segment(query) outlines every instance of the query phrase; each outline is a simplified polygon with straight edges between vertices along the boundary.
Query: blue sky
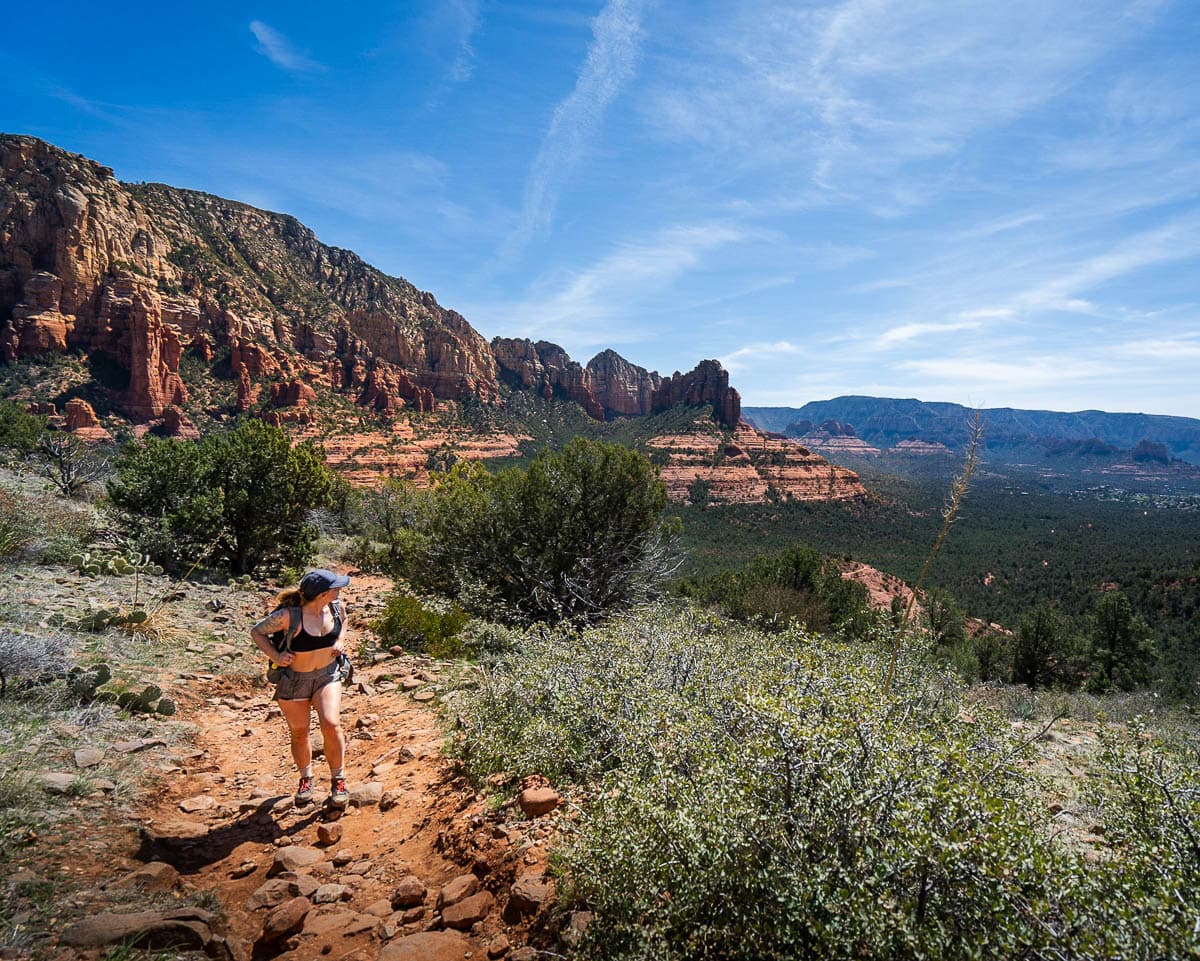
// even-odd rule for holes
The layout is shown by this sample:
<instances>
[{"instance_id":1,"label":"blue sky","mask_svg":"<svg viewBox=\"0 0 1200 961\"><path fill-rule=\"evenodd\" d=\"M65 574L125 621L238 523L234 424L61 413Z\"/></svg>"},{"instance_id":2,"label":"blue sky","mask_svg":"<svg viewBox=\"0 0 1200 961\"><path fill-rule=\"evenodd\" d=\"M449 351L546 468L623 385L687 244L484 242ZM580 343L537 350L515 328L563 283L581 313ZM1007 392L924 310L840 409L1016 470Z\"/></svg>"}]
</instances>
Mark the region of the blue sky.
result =
<instances>
[{"instance_id":1,"label":"blue sky","mask_svg":"<svg viewBox=\"0 0 1200 961\"><path fill-rule=\"evenodd\" d=\"M53 27L35 4L8 9L0 45L0 130L34 134L112 166L119 177L201 189L298 216L327 243L350 248L461 312L483 334L552 339L583 362L605 346L664 374L714 356L727 366L747 405L796 405L845 393L909 396L984 406L1125 410L1200 416L1200 8L1191 0L847 0L820 4L770 0L443 0L340 8L328 4L55 5Z\"/></svg>"}]
</instances>

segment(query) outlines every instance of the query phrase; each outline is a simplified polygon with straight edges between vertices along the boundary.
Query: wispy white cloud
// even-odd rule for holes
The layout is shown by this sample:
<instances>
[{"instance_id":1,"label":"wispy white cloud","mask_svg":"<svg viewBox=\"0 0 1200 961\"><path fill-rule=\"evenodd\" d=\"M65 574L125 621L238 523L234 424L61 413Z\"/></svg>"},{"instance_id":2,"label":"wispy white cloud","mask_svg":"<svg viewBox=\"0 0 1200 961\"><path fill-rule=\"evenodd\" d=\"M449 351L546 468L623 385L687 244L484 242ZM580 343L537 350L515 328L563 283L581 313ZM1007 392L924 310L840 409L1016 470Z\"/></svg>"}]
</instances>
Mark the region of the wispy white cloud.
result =
<instances>
[{"instance_id":1,"label":"wispy white cloud","mask_svg":"<svg viewBox=\"0 0 1200 961\"><path fill-rule=\"evenodd\" d=\"M298 50L288 38L262 21L252 20L248 27L258 42L255 49L277 66L290 72L321 72L327 69L324 65L311 58L307 52Z\"/></svg>"},{"instance_id":2,"label":"wispy white cloud","mask_svg":"<svg viewBox=\"0 0 1200 961\"><path fill-rule=\"evenodd\" d=\"M888 349L915 339L927 337L931 335L951 333L967 330L977 329L983 325L981 319L940 323L908 323L887 329L873 339L872 345L877 349Z\"/></svg>"},{"instance_id":3,"label":"wispy white cloud","mask_svg":"<svg viewBox=\"0 0 1200 961\"><path fill-rule=\"evenodd\" d=\"M642 38L641 17L646 0L610 0L593 22L593 39L573 90L556 108L527 180L518 226L502 251L502 260L519 255L534 235L548 228L552 221L560 192L574 171L599 128L609 105L635 73Z\"/></svg>"},{"instance_id":4,"label":"wispy white cloud","mask_svg":"<svg viewBox=\"0 0 1200 961\"><path fill-rule=\"evenodd\" d=\"M481 19L480 5L479 0L444 0L446 13L452 20L455 44L455 57L449 68L449 78L456 83L465 83L474 76L476 52L473 45L473 38L479 27Z\"/></svg>"},{"instance_id":5,"label":"wispy white cloud","mask_svg":"<svg viewBox=\"0 0 1200 961\"><path fill-rule=\"evenodd\" d=\"M1123 342L1112 347L1111 353L1116 356L1144 359L1169 365L1194 364L1200 360L1200 335L1193 337L1169 338L1157 338Z\"/></svg>"},{"instance_id":6,"label":"wispy white cloud","mask_svg":"<svg viewBox=\"0 0 1200 961\"><path fill-rule=\"evenodd\" d=\"M539 279L527 297L516 303L482 305L470 314L482 324L507 335L551 339L574 354L596 347L643 340L657 333L649 317L662 308L651 305L682 276L700 267L708 256L721 249L756 238L758 234L734 223L705 223L665 228L642 240L625 243L581 271Z\"/></svg>"},{"instance_id":7,"label":"wispy white cloud","mask_svg":"<svg viewBox=\"0 0 1200 961\"><path fill-rule=\"evenodd\" d=\"M771 342L756 342L745 345L719 358L722 365L731 372L738 372L758 365L767 360L773 360L787 356L794 356L806 353L812 353L812 349L786 340Z\"/></svg>"},{"instance_id":8,"label":"wispy white cloud","mask_svg":"<svg viewBox=\"0 0 1200 961\"><path fill-rule=\"evenodd\" d=\"M935 389L972 390L988 387L1009 391L1048 387L1071 381L1094 381L1111 377L1120 370L1119 365L1099 359L1075 359L1059 354L1040 354L1005 360L974 356L954 356L914 359L903 361L894 366L898 369L916 375Z\"/></svg>"}]
</instances>

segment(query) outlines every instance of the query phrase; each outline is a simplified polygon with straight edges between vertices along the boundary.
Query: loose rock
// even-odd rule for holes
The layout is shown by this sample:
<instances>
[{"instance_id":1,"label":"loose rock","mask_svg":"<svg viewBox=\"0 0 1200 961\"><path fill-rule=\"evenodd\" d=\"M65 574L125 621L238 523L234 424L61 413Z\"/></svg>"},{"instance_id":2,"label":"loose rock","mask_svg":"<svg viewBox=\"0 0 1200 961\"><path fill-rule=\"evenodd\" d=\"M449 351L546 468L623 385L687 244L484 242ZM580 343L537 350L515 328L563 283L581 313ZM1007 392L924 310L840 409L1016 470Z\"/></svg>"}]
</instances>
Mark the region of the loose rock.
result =
<instances>
[{"instance_id":1,"label":"loose rock","mask_svg":"<svg viewBox=\"0 0 1200 961\"><path fill-rule=\"evenodd\" d=\"M531 818L540 816L554 810L559 804L561 799L557 792L548 787L533 787L522 791L518 798L518 804L525 815Z\"/></svg>"},{"instance_id":2,"label":"loose rock","mask_svg":"<svg viewBox=\"0 0 1200 961\"><path fill-rule=\"evenodd\" d=\"M494 897L489 891L483 890L455 904L443 908L442 913L443 922L448 927L460 930L468 930L476 923L484 919L490 911L494 903Z\"/></svg>"},{"instance_id":3,"label":"loose rock","mask_svg":"<svg viewBox=\"0 0 1200 961\"><path fill-rule=\"evenodd\" d=\"M551 894L553 890L550 884L539 878L530 876L518 880L511 888L506 914L513 914L518 916L538 912Z\"/></svg>"},{"instance_id":4,"label":"loose rock","mask_svg":"<svg viewBox=\"0 0 1200 961\"><path fill-rule=\"evenodd\" d=\"M427 893L426 885L414 875L409 875L401 880L393 892L391 898L391 906L397 909L412 907L423 904Z\"/></svg>"},{"instance_id":5,"label":"loose rock","mask_svg":"<svg viewBox=\"0 0 1200 961\"><path fill-rule=\"evenodd\" d=\"M350 793L350 803L363 807L379 804L383 793L383 785L379 782L369 782L353 789Z\"/></svg>"},{"instance_id":6,"label":"loose rock","mask_svg":"<svg viewBox=\"0 0 1200 961\"><path fill-rule=\"evenodd\" d=\"M451 931L419 932L393 941L380 950L377 961L462 961L473 948L472 942L461 935Z\"/></svg>"},{"instance_id":7,"label":"loose rock","mask_svg":"<svg viewBox=\"0 0 1200 961\"><path fill-rule=\"evenodd\" d=\"M281 904L270 912L265 920L260 940L268 944L277 942L290 935L300 931L311 908L311 903L304 897L295 897Z\"/></svg>"},{"instance_id":8,"label":"loose rock","mask_svg":"<svg viewBox=\"0 0 1200 961\"><path fill-rule=\"evenodd\" d=\"M479 880L474 874L464 874L453 879L442 888L437 901L439 909L455 904L476 893L479 889Z\"/></svg>"},{"instance_id":9,"label":"loose rock","mask_svg":"<svg viewBox=\"0 0 1200 961\"><path fill-rule=\"evenodd\" d=\"M283 871L293 871L313 865L323 859L322 853L315 849L297 845L289 845L279 849L276 853L269 875L273 876Z\"/></svg>"},{"instance_id":10,"label":"loose rock","mask_svg":"<svg viewBox=\"0 0 1200 961\"><path fill-rule=\"evenodd\" d=\"M333 823L329 824L323 824L318 826L318 836L319 842L323 845L328 846L336 844L341 838L343 834L343 826L339 823Z\"/></svg>"},{"instance_id":11,"label":"loose rock","mask_svg":"<svg viewBox=\"0 0 1200 961\"><path fill-rule=\"evenodd\" d=\"M312 897L313 904L334 903L345 900L350 900L353 892L345 885L333 883L326 883L317 888Z\"/></svg>"},{"instance_id":12,"label":"loose rock","mask_svg":"<svg viewBox=\"0 0 1200 961\"><path fill-rule=\"evenodd\" d=\"M105 755L104 749L88 748L84 748L76 751L74 756L76 767L81 768L87 768L95 766L101 763Z\"/></svg>"},{"instance_id":13,"label":"loose rock","mask_svg":"<svg viewBox=\"0 0 1200 961\"><path fill-rule=\"evenodd\" d=\"M149 862L128 876L129 883L139 886L148 891L154 891L158 892L171 890L179 880L179 872L170 864L163 862Z\"/></svg>"}]
</instances>

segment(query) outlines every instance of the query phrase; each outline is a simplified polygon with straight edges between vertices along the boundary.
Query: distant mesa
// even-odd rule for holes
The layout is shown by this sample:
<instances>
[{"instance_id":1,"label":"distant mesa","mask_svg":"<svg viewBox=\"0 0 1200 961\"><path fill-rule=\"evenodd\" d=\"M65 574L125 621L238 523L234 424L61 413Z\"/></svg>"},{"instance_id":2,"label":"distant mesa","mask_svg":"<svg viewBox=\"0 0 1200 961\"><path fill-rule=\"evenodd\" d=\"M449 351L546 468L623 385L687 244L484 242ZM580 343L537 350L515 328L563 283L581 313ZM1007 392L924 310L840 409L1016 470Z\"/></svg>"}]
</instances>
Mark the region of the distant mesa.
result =
<instances>
[{"instance_id":1,"label":"distant mesa","mask_svg":"<svg viewBox=\"0 0 1200 961\"><path fill-rule=\"evenodd\" d=\"M1102 459L1109 456L1143 467L1168 467L1179 460L1200 466L1200 420L1183 417L1095 411L1061 412L1007 408L982 409L984 461L993 464L1031 464L1050 458ZM910 441L941 445L955 454L962 454L968 442L973 411L958 404L849 395L792 408L746 407L743 415L759 429L783 432L816 449L825 450L834 433L819 444L810 442L829 422L852 426L854 435L870 446L886 452Z\"/></svg>"}]
</instances>

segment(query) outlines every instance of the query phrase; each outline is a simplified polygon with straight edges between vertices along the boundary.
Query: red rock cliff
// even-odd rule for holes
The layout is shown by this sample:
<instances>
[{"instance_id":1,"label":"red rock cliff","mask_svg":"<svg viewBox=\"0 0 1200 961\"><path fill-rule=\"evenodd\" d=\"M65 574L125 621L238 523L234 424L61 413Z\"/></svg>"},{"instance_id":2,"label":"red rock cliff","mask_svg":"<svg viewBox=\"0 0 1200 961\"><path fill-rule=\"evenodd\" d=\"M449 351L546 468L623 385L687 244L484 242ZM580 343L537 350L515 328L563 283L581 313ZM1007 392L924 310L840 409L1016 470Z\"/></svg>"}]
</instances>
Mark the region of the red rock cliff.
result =
<instances>
[{"instance_id":1,"label":"red rock cliff","mask_svg":"<svg viewBox=\"0 0 1200 961\"><path fill-rule=\"evenodd\" d=\"M704 360L688 374L675 373L669 380L631 363L612 350L605 350L583 366L572 360L560 346L544 341L534 343L526 339L496 338L491 343L492 352L502 376L513 386L534 390L548 398L557 396L577 402L593 417L638 416L659 412L681 403L697 406L712 405L717 422L734 429L740 420L741 402L737 391L729 386L727 373L716 360Z\"/></svg>"}]
</instances>

